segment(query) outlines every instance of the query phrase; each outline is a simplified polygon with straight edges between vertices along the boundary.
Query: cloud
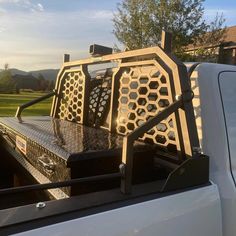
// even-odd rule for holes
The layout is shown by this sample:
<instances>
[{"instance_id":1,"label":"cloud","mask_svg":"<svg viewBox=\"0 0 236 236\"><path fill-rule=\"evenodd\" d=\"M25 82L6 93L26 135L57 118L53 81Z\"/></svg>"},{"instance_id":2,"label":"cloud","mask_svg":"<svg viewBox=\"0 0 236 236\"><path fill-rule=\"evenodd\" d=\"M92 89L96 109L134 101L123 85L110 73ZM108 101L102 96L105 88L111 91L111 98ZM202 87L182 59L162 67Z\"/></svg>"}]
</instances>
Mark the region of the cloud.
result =
<instances>
[{"instance_id":1,"label":"cloud","mask_svg":"<svg viewBox=\"0 0 236 236\"><path fill-rule=\"evenodd\" d=\"M7 28L1 27L0 28L0 33L4 32L6 29Z\"/></svg>"},{"instance_id":2,"label":"cloud","mask_svg":"<svg viewBox=\"0 0 236 236\"><path fill-rule=\"evenodd\" d=\"M44 8L42 4L38 3L37 5L37 9L42 12L43 10L44 12Z\"/></svg>"},{"instance_id":3,"label":"cloud","mask_svg":"<svg viewBox=\"0 0 236 236\"><path fill-rule=\"evenodd\" d=\"M42 4L40 3L34 3L30 0L0 0L0 4L5 5L5 7L13 6L16 8L13 10L17 11L28 10L32 12L43 12L44 10L44 8Z\"/></svg>"},{"instance_id":4,"label":"cloud","mask_svg":"<svg viewBox=\"0 0 236 236\"><path fill-rule=\"evenodd\" d=\"M6 9L0 7L0 16L7 12Z\"/></svg>"},{"instance_id":5,"label":"cloud","mask_svg":"<svg viewBox=\"0 0 236 236\"><path fill-rule=\"evenodd\" d=\"M1 53L0 62L0 68L7 62L13 67L28 70L50 68L59 68L62 61L61 60L63 53L69 53L75 59L88 56L88 51L89 45L96 43L112 47L116 41L114 36L112 33L112 12L103 10L99 11L93 10L82 10L78 11L55 11L51 12L47 11L31 11L28 13L21 11L14 12L10 11L0 17L0 29L2 27L0 49Z\"/></svg>"},{"instance_id":6,"label":"cloud","mask_svg":"<svg viewBox=\"0 0 236 236\"><path fill-rule=\"evenodd\" d=\"M87 15L91 18L100 19L111 19L113 15L113 12L112 11L104 10L97 10L95 11L95 10L91 12L90 10L90 14Z\"/></svg>"}]
</instances>

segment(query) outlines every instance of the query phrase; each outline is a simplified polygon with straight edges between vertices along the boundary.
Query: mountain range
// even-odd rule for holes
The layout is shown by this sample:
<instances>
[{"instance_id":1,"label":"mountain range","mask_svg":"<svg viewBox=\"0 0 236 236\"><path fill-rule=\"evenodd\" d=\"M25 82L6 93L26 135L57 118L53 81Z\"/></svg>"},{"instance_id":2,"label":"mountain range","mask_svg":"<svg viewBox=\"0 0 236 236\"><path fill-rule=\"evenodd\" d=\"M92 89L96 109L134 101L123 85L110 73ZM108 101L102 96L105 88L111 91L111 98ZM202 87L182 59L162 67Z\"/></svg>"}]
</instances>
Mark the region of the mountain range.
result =
<instances>
[{"instance_id":1,"label":"mountain range","mask_svg":"<svg viewBox=\"0 0 236 236\"><path fill-rule=\"evenodd\" d=\"M51 81L51 80L55 81L58 73L59 71L59 69L48 69L32 71L27 72L25 71L13 68L11 69L10 70L12 75L31 75L37 78L38 78L40 74L47 80Z\"/></svg>"},{"instance_id":2,"label":"mountain range","mask_svg":"<svg viewBox=\"0 0 236 236\"><path fill-rule=\"evenodd\" d=\"M18 90L23 89L31 89L37 91L41 91L50 90L55 87L55 83L59 69L49 69L30 71L29 72L21 70L14 68L10 69L9 68L12 77L11 77L14 83L14 88L17 88ZM103 76L107 73L106 69L99 69L97 70L89 71L91 78L96 78L99 74L99 76ZM4 88L6 88L6 81L7 77L3 70L0 70L0 75L2 83L5 83ZM111 68L108 71L112 71Z\"/></svg>"}]
</instances>

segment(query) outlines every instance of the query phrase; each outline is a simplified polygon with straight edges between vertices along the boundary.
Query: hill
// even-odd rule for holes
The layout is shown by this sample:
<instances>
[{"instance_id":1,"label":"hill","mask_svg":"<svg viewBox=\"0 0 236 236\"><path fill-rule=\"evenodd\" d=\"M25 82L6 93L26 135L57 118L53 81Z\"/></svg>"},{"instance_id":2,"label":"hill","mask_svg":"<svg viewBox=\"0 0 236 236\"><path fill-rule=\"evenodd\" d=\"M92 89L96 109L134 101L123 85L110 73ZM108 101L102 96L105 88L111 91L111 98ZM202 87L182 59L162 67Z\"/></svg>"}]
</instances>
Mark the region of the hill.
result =
<instances>
[{"instance_id":1,"label":"hill","mask_svg":"<svg viewBox=\"0 0 236 236\"><path fill-rule=\"evenodd\" d=\"M14 68L13 68L6 71L2 70L0 70L0 92L4 92L8 91L9 92L14 90L15 91L19 91L19 89L29 89L37 91L46 91L44 90L50 91L55 85L55 81L57 76L58 70L54 69L41 70L35 71L29 71L29 72L21 70ZM7 71L10 75L8 76ZM8 79L8 77L11 78L12 79ZM12 84L12 86L9 85Z\"/></svg>"},{"instance_id":2,"label":"hill","mask_svg":"<svg viewBox=\"0 0 236 236\"><path fill-rule=\"evenodd\" d=\"M27 75L28 73L28 72L13 68L14 69L10 69L11 74L14 75Z\"/></svg>"},{"instance_id":3,"label":"hill","mask_svg":"<svg viewBox=\"0 0 236 236\"><path fill-rule=\"evenodd\" d=\"M58 73L60 71L57 69L46 69L42 70L30 71L29 72L23 71L15 68L11 68L13 69L10 69L12 75L31 75L37 78L38 78L40 74L47 80L51 81L55 81Z\"/></svg>"},{"instance_id":4,"label":"hill","mask_svg":"<svg viewBox=\"0 0 236 236\"><path fill-rule=\"evenodd\" d=\"M43 70L33 71L28 72L31 73L33 76L38 78L39 74L41 74L46 80L50 80L51 82L51 80L55 81L58 73L59 71L59 69L47 69Z\"/></svg>"}]
</instances>

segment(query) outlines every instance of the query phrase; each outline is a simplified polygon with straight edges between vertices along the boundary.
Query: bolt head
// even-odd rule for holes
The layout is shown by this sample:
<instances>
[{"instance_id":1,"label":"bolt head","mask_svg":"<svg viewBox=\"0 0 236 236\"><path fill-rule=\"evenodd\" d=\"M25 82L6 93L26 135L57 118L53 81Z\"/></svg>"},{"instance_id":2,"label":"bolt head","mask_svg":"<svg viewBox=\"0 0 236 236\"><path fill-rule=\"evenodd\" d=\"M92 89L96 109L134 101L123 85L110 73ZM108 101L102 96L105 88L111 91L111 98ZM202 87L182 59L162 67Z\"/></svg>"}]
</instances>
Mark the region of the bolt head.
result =
<instances>
[{"instance_id":1,"label":"bolt head","mask_svg":"<svg viewBox=\"0 0 236 236\"><path fill-rule=\"evenodd\" d=\"M193 147L193 152L197 154L202 154L203 153L201 147Z\"/></svg>"},{"instance_id":2,"label":"bolt head","mask_svg":"<svg viewBox=\"0 0 236 236\"><path fill-rule=\"evenodd\" d=\"M39 202L36 204L36 208L41 209L45 207L46 205L46 203L44 202Z\"/></svg>"},{"instance_id":3,"label":"bolt head","mask_svg":"<svg viewBox=\"0 0 236 236\"><path fill-rule=\"evenodd\" d=\"M119 165L119 169L122 176L126 175L125 174L125 164L123 163Z\"/></svg>"},{"instance_id":4,"label":"bolt head","mask_svg":"<svg viewBox=\"0 0 236 236\"><path fill-rule=\"evenodd\" d=\"M181 95L176 95L175 98L178 102L181 98Z\"/></svg>"}]
</instances>

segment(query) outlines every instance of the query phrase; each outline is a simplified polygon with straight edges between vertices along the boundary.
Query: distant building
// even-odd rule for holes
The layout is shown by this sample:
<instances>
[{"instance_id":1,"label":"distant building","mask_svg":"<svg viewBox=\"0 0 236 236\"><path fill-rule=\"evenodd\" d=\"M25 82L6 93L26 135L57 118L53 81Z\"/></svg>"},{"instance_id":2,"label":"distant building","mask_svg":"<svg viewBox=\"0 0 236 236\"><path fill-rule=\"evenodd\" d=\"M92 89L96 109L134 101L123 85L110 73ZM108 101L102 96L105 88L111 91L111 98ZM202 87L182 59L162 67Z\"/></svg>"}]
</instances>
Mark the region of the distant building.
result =
<instances>
[{"instance_id":1,"label":"distant building","mask_svg":"<svg viewBox=\"0 0 236 236\"><path fill-rule=\"evenodd\" d=\"M219 45L203 46L205 45L199 46L197 46L189 45L185 51L190 54L194 54L194 56L196 52L197 54L197 50L202 49L211 50L209 49L214 49L215 51L215 55L214 62L222 63L223 64L227 64L236 65L236 26L231 26L233 27L228 27L226 30L224 42Z\"/></svg>"},{"instance_id":2,"label":"distant building","mask_svg":"<svg viewBox=\"0 0 236 236\"><path fill-rule=\"evenodd\" d=\"M38 90L39 84L37 78L31 75L31 74L24 75L18 74L16 74L12 76L13 81L14 81L17 86L18 89L27 89Z\"/></svg>"}]
</instances>

